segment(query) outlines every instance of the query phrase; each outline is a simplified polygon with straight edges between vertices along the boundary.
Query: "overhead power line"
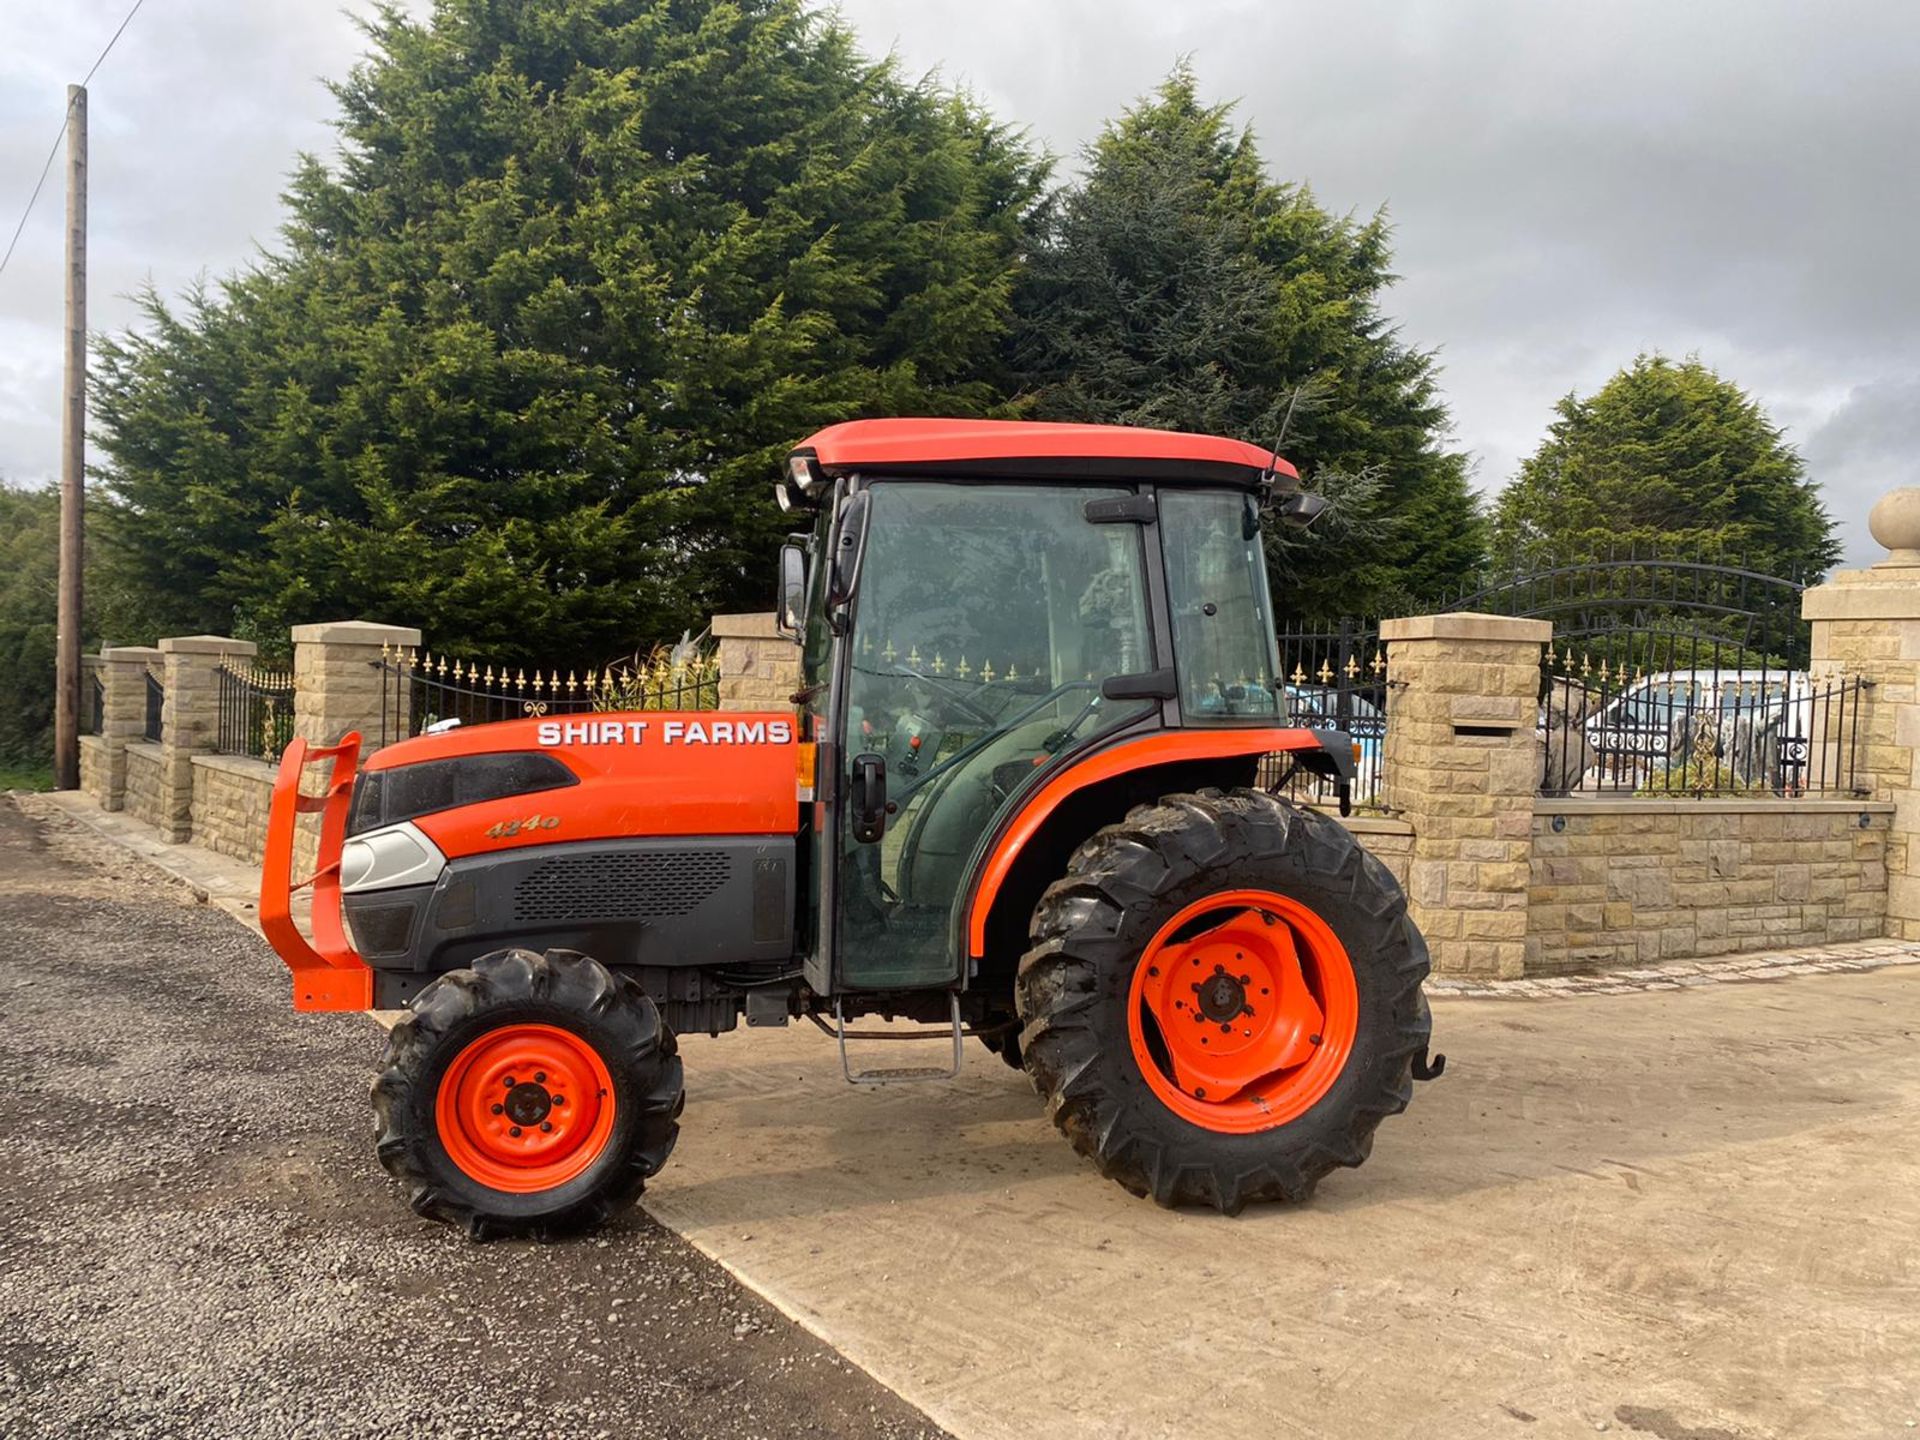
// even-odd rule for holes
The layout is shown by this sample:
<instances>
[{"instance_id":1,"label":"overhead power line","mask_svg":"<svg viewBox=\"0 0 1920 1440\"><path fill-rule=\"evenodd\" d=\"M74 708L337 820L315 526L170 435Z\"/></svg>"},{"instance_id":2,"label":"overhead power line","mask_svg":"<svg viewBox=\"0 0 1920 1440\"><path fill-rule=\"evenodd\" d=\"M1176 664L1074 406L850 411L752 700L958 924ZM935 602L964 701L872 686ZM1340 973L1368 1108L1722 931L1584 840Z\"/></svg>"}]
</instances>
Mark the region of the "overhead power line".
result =
<instances>
[{"instance_id":1,"label":"overhead power line","mask_svg":"<svg viewBox=\"0 0 1920 1440\"><path fill-rule=\"evenodd\" d=\"M0 256L0 273L4 273L40 194L54 159L58 153L72 115L72 102L70 101L38 178L20 219L11 237L4 256ZM136 0L96 59L81 83L82 89L90 82L146 0Z\"/></svg>"}]
</instances>

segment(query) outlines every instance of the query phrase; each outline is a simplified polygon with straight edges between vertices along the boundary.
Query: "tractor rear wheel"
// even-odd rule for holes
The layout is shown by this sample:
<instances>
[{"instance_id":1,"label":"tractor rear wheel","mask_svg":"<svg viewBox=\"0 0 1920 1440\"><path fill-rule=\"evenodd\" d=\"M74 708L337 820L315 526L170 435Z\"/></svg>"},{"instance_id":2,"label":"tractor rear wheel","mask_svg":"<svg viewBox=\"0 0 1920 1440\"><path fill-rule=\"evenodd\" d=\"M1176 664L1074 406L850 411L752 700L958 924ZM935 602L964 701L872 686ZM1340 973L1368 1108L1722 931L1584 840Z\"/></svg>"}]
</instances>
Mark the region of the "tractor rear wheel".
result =
<instances>
[{"instance_id":1,"label":"tractor rear wheel","mask_svg":"<svg viewBox=\"0 0 1920 1440\"><path fill-rule=\"evenodd\" d=\"M1304 1200L1331 1169L1363 1163L1379 1121L1409 1103L1414 1059L1430 1038L1430 1017L1421 989L1429 958L1393 876L1335 820L1255 791L1202 791L1141 807L1084 843L1038 905L1016 985L1024 1062L1059 1129L1109 1178L1164 1205L1207 1205L1230 1215L1255 1200Z\"/></svg>"},{"instance_id":2,"label":"tractor rear wheel","mask_svg":"<svg viewBox=\"0 0 1920 1440\"><path fill-rule=\"evenodd\" d=\"M645 993L631 980L576 952L509 949L479 958L470 968L448 972L421 991L392 1033L372 1091L379 1161L405 1186L415 1212L464 1228L475 1240L515 1234L543 1238L592 1226L633 1201L674 1148L684 1096L683 1070L674 1037Z\"/></svg>"}]
</instances>

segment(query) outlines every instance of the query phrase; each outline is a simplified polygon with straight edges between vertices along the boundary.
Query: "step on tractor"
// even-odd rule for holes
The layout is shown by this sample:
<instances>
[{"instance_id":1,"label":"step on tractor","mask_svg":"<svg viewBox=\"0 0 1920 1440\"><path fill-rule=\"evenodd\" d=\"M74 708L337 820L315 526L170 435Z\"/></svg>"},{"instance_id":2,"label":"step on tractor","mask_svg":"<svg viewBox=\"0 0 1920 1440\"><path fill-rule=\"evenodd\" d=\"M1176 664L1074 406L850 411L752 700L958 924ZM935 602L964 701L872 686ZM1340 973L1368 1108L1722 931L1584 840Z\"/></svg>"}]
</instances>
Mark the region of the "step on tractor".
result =
<instances>
[{"instance_id":1,"label":"step on tractor","mask_svg":"<svg viewBox=\"0 0 1920 1440\"><path fill-rule=\"evenodd\" d=\"M1323 504L1274 453L1238 440L1112 426L881 419L833 425L796 448L776 498L805 528L780 553L776 618L800 656L800 690L778 711L558 713L429 732L360 757L360 736L285 751L273 797L259 913L304 1010L401 1010L373 1087L378 1155L420 1213L487 1235L551 1235L591 1225L633 1201L673 1150L686 1093L675 1035L812 1022L835 1038L848 1080L870 1085L958 1074L970 1036L1028 1076L1056 1126L1096 1169L1138 1195L1235 1214L1251 1201L1304 1199L1327 1172L1365 1160L1376 1128L1430 1074L1426 948L1392 875L1332 815L1279 798L1289 774L1318 774L1347 802L1357 750L1346 734L1287 724L1262 523L1305 524ZM867 1016L903 1023L942 1063L921 1069L858 1068L904 1027L851 1028ZM318 815L317 872L293 883L298 818ZM305 931L290 906L301 884L312 888Z\"/></svg>"}]
</instances>

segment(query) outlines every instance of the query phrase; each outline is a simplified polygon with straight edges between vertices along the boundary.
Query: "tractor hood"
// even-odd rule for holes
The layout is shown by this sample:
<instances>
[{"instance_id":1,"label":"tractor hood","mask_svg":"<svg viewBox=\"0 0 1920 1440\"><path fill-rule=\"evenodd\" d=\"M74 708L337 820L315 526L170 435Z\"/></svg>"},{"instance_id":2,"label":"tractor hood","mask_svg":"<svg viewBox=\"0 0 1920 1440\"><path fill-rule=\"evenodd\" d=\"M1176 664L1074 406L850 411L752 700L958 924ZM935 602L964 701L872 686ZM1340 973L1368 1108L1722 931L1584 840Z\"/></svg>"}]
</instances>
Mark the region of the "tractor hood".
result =
<instances>
[{"instance_id":1,"label":"tractor hood","mask_svg":"<svg viewBox=\"0 0 1920 1440\"><path fill-rule=\"evenodd\" d=\"M627 837L796 833L798 823L796 726L790 712L650 711L591 713L498 722L413 738L384 748L369 759L356 778L347 832L354 836L409 821L450 858L527 845Z\"/></svg>"}]
</instances>

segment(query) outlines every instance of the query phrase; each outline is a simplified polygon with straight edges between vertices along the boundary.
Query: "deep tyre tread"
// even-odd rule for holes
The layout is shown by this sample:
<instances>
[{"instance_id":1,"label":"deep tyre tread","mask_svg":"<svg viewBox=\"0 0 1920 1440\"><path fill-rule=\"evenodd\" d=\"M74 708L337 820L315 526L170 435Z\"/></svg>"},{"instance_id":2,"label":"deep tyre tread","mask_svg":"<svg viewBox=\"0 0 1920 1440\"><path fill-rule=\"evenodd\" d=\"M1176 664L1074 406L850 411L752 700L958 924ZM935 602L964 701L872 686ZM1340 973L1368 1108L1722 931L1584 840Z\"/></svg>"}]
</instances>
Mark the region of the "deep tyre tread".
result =
<instances>
[{"instance_id":1,"label":"deep tyre tread","mask_svg":"<svg viewBox=\"0 0 1920 1440\"><path fill-rule=\"evenodd\" d=\"M1405 1109L1411 1097L1413 1057L1430 1041L1430 1015L1421 987L1430 967L1426 945L1407 915L1405 895L1390 873L1335 819L1258 792L1205 790L1142 806L1085 841L1038 904L1016 984L1024 1064L1057 1127L1104 1175L1164 1206L1203 1205L1232 1216L1255 1200L1303 1201L1332 1169L1363 1164L1380 1120ZM1161 926L1183 907L1215 891L1262 887L1306 902L1329 924L1349 954L1359 995L1358 1028L1347 1063L1328 1091L1303 1114L1285 1125L1252 1134L1220 1133L1194 1124L1167 1107L1146 1083L1130 1048L1126 1008L1134 967Z\"/></svg>"},{"instance_id":2,"label":"deep tyre tread","mask_svg":"<svg viewBox=\"0 0 1920 1440\"><path fill-rule=\"evenodd\" d=\"M507 949L479 958L470 968L447 972L419 993L405 1018L392 1030L372 1090L379 1162L405 1187L409 1204L418 1214L459 1227L477 1240L517 1235L544 1240L590 1228L633 1203L673 1151L684 1101L684 1076L675 1038L639 985L578 952ZM436 1101L442 1078L462 1049L493 1028L516 1023L552 1024L580 1036L596 1050L612 1074L615 1109L614 1128L602 1153L585 1172L549 1190L522 1195L496 1190L476 1181L451 1160L437 1130Z\"/></svg>"}]
</instances>

